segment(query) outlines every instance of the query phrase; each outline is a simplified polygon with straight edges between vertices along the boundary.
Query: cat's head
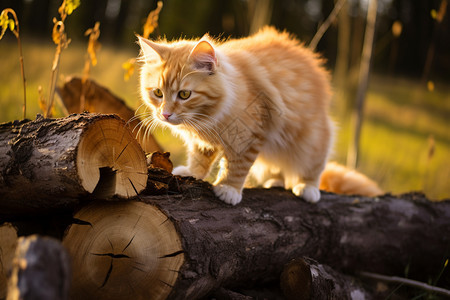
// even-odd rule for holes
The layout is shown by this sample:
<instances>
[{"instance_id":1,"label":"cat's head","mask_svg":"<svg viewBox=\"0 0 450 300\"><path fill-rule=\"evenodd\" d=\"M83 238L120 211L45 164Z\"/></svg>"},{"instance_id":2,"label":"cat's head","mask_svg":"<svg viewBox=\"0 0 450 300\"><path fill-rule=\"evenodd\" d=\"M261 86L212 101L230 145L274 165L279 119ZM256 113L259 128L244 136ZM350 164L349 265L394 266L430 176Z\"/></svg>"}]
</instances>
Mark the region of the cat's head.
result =
<instances>
[{"instance_id":1,"label":"cat's head","mask_svg":"<svg viewBox=\"0 0 450 300\"><path fill-rule=\"evenodd\" d=\"M141 47L141 58L143 62L140 81L142 98L151 109L153 120L164 125L182 126L198 128L209 127L221 109L227 93L227 86L219 56L212 42L207 36L198 41L192 41L182 40L174 42L155 42L139 37L139 43Z\"/></svg>"}]
</instances>

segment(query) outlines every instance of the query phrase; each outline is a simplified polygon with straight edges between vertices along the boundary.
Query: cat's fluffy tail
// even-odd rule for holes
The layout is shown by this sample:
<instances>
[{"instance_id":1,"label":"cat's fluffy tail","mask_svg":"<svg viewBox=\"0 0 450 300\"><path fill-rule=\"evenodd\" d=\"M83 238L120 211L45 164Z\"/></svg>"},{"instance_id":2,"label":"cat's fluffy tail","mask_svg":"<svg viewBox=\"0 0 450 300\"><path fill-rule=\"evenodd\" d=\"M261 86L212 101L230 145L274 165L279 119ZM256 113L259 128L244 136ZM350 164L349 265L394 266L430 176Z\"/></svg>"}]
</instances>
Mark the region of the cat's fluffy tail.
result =
<instances>
[{"instance_id":1,"label":"cat's fluffy tail","mask_svg":"<svg viewBox=\"0 0 450 300\"><path fill-rule=\"evenodd\" d=\"M320 183L320 189L338 194L353 195L358 195L371 197L383 194L384 193L375 182L363 174L331 161L326 166L321 176Z\"/></svg>"}]
</instances>

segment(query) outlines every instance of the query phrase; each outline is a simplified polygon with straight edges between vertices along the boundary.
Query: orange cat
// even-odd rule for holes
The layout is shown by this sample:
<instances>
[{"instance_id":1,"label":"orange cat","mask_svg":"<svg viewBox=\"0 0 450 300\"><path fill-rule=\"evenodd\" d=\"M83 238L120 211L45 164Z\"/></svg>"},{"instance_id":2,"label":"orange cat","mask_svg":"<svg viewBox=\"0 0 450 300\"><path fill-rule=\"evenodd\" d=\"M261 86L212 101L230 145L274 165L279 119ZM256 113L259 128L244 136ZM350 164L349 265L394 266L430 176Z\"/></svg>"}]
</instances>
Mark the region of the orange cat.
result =
<instances>
[{"instance_id":1,"label":"orange cat","mask_svg":"<svg viewBox=\"0 0 450 300\"><path fill-rule=\"evenodd\" d=\"M265 28L251 37L223 42L215 41L206 36L199 40L182 40L171 42L163 41L155 42L139 37L139 42L142 50L141 91L143 99L151 110L151 114L144 122L151 127L159 125L166 126L185 139L189 150L187 166L180 166L174 169L174 174L189 175L202 179L208 174L214 161L222 157L222 170L214 184L214 193L224 202L234 205L241 201L243 185L250 172L261 184L265 179L270 178L266 185L282 185L292 189L293 193L310 202L320 201L319 179L330 151L333 133L333 125L327 113L330 96L329 76L322 66L322 61L287 33L281 33L272 28Z\"/></svg>"}]
</instances>

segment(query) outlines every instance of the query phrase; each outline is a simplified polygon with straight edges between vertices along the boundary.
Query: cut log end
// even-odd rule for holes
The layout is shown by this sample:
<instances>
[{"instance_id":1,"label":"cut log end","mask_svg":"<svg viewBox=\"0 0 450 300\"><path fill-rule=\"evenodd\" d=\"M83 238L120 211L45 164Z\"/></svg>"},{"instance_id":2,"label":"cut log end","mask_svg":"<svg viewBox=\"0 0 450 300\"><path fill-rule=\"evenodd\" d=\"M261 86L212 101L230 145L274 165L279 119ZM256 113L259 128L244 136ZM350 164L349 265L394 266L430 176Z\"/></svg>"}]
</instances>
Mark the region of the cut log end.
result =
<instances>
[{"instance_id":1,"label":"cut log end","mask_svg":"<svg viewBox=\"0 0 450 300\"><path fill-rule=\"evenodd\" d=\"M304 300L311 299L312 280L311 271L309 265L302 259L295 259L288 263L285 267L281 275L280 281L280 285L287 299L295 299Z\"/></svg>"},{"instance_id":2,"label":"cut log end","mask_svg":"<svg viewBox=\"0 0 450 300\"><path fill-rule=\"evenodd\" d=\"M74 271L72 286L72 299L165 299L169 294L178 277L180 269L184 261L184 252L182 248L180 238L171 220L156 207L139 202L114 203L110 202L101 202L85 207L76 214L75 218L83 221L78 223L86 225L73 224L69 229L63 241L72 258Z\"/></svg>"},{"instance_id":3,"label":"cut log end","mask_svg":"<svg viewBox=\"0 0 450 300\"><path fill-rule=\"evenodd\" d=\"M124 127L120 120L112 118L97 121L88 128L81 138L77 153L77 158L76 162L79 176L82 182L84 189L98 197L109 197L115 195L123 197L129 197L134 196L145 188L147 179L147 169L145 157L138 143L132 136L128 129Z\"/></svg>"}]
</instances>

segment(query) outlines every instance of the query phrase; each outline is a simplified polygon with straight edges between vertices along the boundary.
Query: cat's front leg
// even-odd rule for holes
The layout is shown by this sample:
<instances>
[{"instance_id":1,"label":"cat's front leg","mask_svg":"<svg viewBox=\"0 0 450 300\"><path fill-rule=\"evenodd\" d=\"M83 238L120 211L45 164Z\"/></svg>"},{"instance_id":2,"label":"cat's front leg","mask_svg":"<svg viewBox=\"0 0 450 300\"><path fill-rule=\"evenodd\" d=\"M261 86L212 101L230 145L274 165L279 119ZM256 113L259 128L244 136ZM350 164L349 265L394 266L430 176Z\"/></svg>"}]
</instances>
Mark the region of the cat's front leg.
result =
<instances>
[{"instance_id":1,"label":"cat's front leg","mask_svg":"<svg viewBox=\"0 0 450 300\"><path fill-rule=\"evenodd\" d=\"M241 202L242 198L242 192L245 181L251 167L256 159L259 152L259 145L257 144L251 146L242 153L231 153L226 154L221 162L221 173L214 184L213 190L216 196L221 200L228 204L235 205Z\"/></svg>"},{"instance_id":2,"label":"cat's front leg","mask_svg":"<svg viewBox=\"0 0 450 300\"><path fill-rule=\"evenodd\" d=\"M187 166L179 166L175 168L172 173L175 175L186 176L192 176L198 179L204 179L208 174L213 163L217 156L218 151L211 149L203 149L195 145L189 146L188 161Z\"/></svg>"}]
</instances>

